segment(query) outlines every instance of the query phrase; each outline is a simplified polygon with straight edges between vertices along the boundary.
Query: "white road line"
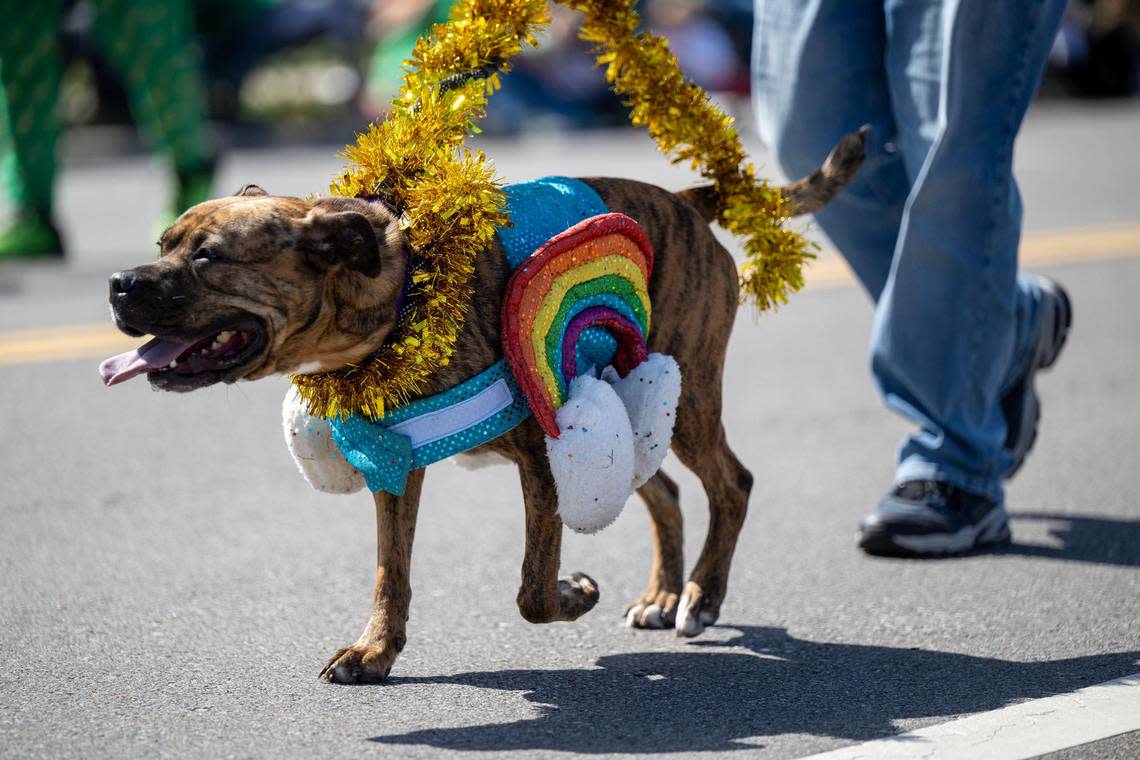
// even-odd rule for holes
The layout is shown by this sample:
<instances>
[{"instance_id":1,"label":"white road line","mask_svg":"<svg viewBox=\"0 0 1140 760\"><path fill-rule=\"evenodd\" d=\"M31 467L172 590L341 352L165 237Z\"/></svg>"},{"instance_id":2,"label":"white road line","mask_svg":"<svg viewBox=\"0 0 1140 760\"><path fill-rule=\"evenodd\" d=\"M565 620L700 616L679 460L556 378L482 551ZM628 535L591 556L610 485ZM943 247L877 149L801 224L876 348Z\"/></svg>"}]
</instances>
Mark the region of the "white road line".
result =
<instances>
[{"instance_id":1,"label":"white road line","mask_svg":"<svg viewBox=\"0 0 1140 760\"><path fill-rule=\"evenodd\" d=\"M799 760L908 760L915 758L934 760L968 758L972 760L1021 760L1107 738L1140 729L1140 673L1072 692L1024 702L902 734L807 757Z\"/></svg>"}]
</instances>

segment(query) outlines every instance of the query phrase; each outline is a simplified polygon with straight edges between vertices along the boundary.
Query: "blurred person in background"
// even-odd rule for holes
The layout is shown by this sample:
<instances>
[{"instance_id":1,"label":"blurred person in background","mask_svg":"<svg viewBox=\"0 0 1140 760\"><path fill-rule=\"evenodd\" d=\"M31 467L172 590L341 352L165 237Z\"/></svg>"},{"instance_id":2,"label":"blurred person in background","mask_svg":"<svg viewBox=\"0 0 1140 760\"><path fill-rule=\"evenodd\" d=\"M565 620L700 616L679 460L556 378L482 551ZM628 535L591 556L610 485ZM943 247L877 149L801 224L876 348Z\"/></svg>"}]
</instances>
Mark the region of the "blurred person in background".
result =
<instances>
[{"instance_id":1,"label":"blurred person in background","mask_svg":"<svg viewBox=\"0 0 1140 760\"><path fill-rule=\"evenodd\" d=\"M184 209L209 197L215 163L208 142L204 114L204 97L199 57L193 41L192 10L189 0L89 0L95 43L126 86L135 120L146 138L166 155L173 165L175 180L169 210L157 224L164 227ZM58 43L64 0L33 2L0 0L4 23L0 28L0 70L4 91L4 125L9 145L4 168L6 191L14 212L10 225L0 232L0 259L22 256L62 256L64 247L53 219L54 182L57 168L57 145L61 129L57 109L64 63Z\"/></svg>"},{"instance_id":2,"label":"blurred person in background","mask_svg":"<svg viewBox=\"0 0 1140 760\"><path fill-rule=\"evenodd\" d=\"M1078 95L1090 97L1121 97L1135 95L1140 89L1140 3L1136 0L1072 0L1050 55L1050 62L1064 74L1072 91Z\"/></svg>"},{"instance_id":3,"label":"blurred person in background","mask_svg":"<svg viewBox=\"0 0 1140 760\"><path fill-rule=\"evenodd\" d=\"M1064 0L889 0L876 3L845 0L756 0L753 64L755 111L761 135L789 177L811 173L843 134L870 124L866 162L852 184L815 217L876 303L871 352L871 371L886 404L919 427L898 448L894 486L861 525L859 544L867 553L909 556L941 555L1010 540L1002 483L1018 469L1036 438L1039 407L1034 382L1036 372L1054 362L1072 318L1067 294L1055 282L1017 272L1017 252L1022 222L1021 199L1012 172L1013 143L1043 70L1066 4Z\"/></svg>"},{"instance_id":4,"label":"blurred person in background","mask_svg":"<svg viewBox=\"0 0 1140 760\"><path fill-rule=\"evenodd\" d=\"M595 65L588 46L577 38L581 16L561 5L551 3L551 25L541 31L539 48L525 50L512 64L511 72L501 79L501 88L490 101L487 114L480 124L481 131L490 134L508 134L535 129L611 126L625 123L625 114L617 98L611 93L601 70ZM363 108L366 112L382 114L387 111L402 82L404 60L410 57L417 39L430 31L431 25L447 21L451 0L374 0L369 33L378 40L371 62Z\"/></svg>"},{"instance_id":5,"label":"blurred person in background","mask_svg":"<svg viewBox=\"0 0 1140 760\"><path fill-rule=\"evenodd\" d=\"M686 76L707 91L748 93L748 69L727 30L709 13L713 4L704 0L654 0L646 4L645 15L647 26L655 33L665 37Z\"/></svg>"},{"instance_id":6,"label":"blurred person in background","mask_svg":"<svg viewBox=\"0 0 1140 760\"><path fill-rule=\"evenodd\" d=\"M275 56L288 51L294 51L316 42L323 42L351 61L362 52L371 0L194 0L194 26L201 42L211 118L235 121L242 119L240 93L247 77L258 68L272 63ZM403 0L398 5L415 5L415 1Z\"/></svg>"},{"instance_id":7,"label":"blurred person in background","mask_svg":"<svg viewBox=\"0 0 1140 760\"><path fill-rule=\"evenodd\" d=\"M590 46L577 38L582 16L562 5L551 2L551 24L541 32L539 49L528 49L512 63L512 72L502 79L502 88L490 101L481 129L489 134L506 134L529 130L597 128L627 125L627 110L609 88L602 69L595 64ZM741 32L751 19L751 0L647 0L638 4L647 28L667 38L686 75L709 91L747 95L749 87L747 58L748 32ZM384 113L401 85L403 61L409 57L417 38L448 18L450 0L373 0L369 35L378 40L369 70L363 111L374 114Z\"/></svg>"},{"instance_id":8,"label":"blurred person in background","mask_svg":"<svg viewBox=\"0 0 1140 760\"><path fill-rule=\"evenodd\" d=\"M541 32L539 48L525 51L509 75L502 79L502 88L490 102L485 123L488 131L499 134L550 129L581 129L622 126L627 124L626 110L605 81L603 70L595 65L590 45L577 38L581 22L581 15L561 5L551 5L551 25Z\"/></svg>"}]
</instances>

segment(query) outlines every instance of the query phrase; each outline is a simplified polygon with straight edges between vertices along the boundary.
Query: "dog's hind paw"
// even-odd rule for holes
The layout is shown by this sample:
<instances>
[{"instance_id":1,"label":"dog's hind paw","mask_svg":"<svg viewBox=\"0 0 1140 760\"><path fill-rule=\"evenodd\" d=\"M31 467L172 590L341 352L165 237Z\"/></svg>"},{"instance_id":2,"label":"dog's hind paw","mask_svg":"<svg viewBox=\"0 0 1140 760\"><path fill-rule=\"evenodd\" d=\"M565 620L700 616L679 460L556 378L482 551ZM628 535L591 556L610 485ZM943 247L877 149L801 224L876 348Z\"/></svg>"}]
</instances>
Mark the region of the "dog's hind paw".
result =
<instances>
[{"instance_id":1,"label":"dog's hind paw","mask_svg":"<svg viewBox=\"0 0 1140 760\"><path fill-rule=\"evenodd\" d=\"M338 650L327 663L318 677L329 683L345 684L364 683L379 683L387 677L396 658L397 652L395 647L384 645L363 646L358 644Z\"/></svg>"},{"instance_id":2,"label":"dog's hind paw","mask_svg":"<svg viewBox=\"0 0 1140 760\"><path fill-rule=\"evenodd\" d=\"M627 606L625 616L626 627L646 629L672 629L675 624L678 602L678 594L663 591L655 594L648 594L637 601Z\"/></svg>"},{"instance_id":3,"label":"dog's hind paw","mask_svg":"<svg viewBox=\"0 0 1140 760\"><path fill-rule=\"evenodd\" d=\"M700 635L706 627L714 624L719 616L719 609L714 609L712 604L700 587L692 582L688 582L679 602L675 626L675 632L678 637L694 637Z\"/></svg>"}]
</instances>

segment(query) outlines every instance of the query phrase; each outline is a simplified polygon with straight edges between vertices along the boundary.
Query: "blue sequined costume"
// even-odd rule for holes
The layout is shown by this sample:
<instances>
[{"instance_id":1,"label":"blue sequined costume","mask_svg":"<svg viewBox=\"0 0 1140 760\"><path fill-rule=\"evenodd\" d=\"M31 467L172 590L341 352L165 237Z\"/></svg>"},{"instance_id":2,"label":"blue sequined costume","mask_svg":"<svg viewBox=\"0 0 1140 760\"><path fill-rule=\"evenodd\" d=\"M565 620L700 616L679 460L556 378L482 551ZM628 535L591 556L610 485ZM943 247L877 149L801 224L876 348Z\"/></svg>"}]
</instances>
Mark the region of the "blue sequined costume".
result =
<instances>
[{"instance_id":1,"label":"blue sequined costume","mask_svg":"<svg viewBox=\"0 0 1140 760\"><path fill-rule=\"evenodd\" d=\"M354 414L343 420L330 419L333 439L350 464L363 474L370 490L402 495L409 472L486 443L508 432L530 416L530 411L505 359L501 359L475 377L440 394L417 400L388 412L380 421L371 421ZM569 177L550 177L504 187L512 225L498 229L498 236L512 270L551 238L585 219L609 212L603 201L589 185ZM411 420L425 421L432 415L466 404L478 405L488 416L465 429L440 437L424 436L418 441L398 431ZM606 366L617 345L605 330L592 330L580 343L578 361L580 368Z\"/></svg>"}]
</instances>

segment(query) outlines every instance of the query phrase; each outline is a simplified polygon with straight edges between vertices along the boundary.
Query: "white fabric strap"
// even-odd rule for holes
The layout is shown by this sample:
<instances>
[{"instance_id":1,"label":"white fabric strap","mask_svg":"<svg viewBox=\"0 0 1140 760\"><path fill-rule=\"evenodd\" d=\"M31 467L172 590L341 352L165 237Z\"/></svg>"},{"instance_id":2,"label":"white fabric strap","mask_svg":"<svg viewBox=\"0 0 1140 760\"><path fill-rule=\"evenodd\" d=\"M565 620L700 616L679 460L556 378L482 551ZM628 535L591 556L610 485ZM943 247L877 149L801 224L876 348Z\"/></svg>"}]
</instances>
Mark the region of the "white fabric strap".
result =
<instances>
[{"instance_id":1,"label":"white fabric strap","mask_svg":"<svg viewBox=\"0 0 1140 760\"><path fill-rule=\"evenodd\" d=\"M392 426L388 430L411 438L412 447L417 448L464 431L488 419L512 404L514 400L509 386L505 379L500 378L472 397L448 407L414 417Z\"/></svg>"}]
</instances>

